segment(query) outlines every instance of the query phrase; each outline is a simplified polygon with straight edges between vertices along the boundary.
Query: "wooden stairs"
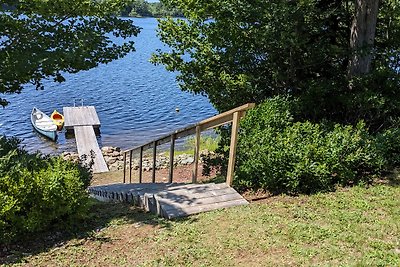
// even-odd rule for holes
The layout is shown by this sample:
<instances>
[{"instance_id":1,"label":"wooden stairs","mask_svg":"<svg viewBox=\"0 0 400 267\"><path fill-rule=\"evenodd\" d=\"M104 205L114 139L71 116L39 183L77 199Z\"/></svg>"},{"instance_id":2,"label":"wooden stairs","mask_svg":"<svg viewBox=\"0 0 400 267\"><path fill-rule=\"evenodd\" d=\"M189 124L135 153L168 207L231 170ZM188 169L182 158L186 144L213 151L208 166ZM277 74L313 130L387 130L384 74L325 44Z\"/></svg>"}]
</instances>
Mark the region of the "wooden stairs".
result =
<instances>
[{"instance_id":1,"label":"wooden stairs","mask_svg":"<svg viewBox=\"0 0 400 267\"><path fill-rule=\"evenodd\" d=\"M158 183L153 183L125 184L122 183L118 184L113 184L97 186L93 186L89 188L89 192L92 196L101 201L118 201L131 203L148 211L168 219L176 218L213 210L249 204L244 198L232 188L225 183L217 184L213 183L201 184Z\"/></svg>"}]
</instances>

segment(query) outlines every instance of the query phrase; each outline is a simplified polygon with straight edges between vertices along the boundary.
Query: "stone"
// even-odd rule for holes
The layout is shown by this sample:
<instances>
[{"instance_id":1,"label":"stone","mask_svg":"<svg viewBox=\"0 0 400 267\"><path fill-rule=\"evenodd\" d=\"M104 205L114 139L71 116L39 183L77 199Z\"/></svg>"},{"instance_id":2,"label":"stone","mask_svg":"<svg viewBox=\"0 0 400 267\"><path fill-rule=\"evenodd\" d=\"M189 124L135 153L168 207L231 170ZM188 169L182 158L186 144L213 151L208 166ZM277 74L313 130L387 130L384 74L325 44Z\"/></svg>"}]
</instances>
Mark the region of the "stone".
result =
<instances>
[{"instance_id":1,"label":"stone","mask_svg":"<svg viewBox=\"0 0 400 267\"><path fill-rule=\"evenodd\" d=\"M112 158L107 158L107 161L105 158L105 160L108 166L109 165L113 164L118 160L115 158L110 157Z\"/></svg>"},{"instance_id":2,"label":"stone","mask_svg":"<svg viewBox=\"0 0 400 267\"><path fill-rule=\"evenodd\" d=\"M115 149L113 147L109 146L104 146L106 147L102 147L101 150L103 153L112 153Z\"/></svg>"},{"instance_id":3,"label":"stone","mask_svg":"<svg viewBox=\"0 0 400 267\"><path fill-rule=\"evenodd\" d=\"M193 163L194 162L194 158L192 157L187 157L186 159L182 159L181 162L182 165L188 165Z\"/></svg>"}]
</instances>

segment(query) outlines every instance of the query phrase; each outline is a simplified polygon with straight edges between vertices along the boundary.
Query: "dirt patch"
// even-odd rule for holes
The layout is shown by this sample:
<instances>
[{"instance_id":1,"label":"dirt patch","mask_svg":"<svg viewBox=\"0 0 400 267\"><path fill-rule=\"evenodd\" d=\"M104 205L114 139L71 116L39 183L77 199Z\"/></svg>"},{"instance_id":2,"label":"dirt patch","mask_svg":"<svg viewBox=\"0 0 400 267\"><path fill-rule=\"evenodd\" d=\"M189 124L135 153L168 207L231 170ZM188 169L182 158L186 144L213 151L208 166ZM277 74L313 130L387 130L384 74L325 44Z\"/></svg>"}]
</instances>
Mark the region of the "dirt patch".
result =
<instances>
[{"instance_id":1,"label":"dirt patch","mask_svg":"<svg viewBox=\"0 0 400 267\"><path fill-rule=\"evenodd\" d=\"M99 185L115 183L123 183L123 171L113 171L105 173L94 174L91 184L94 185ZM193 164L192 165L180 166L174 168L173 175L173 182L180 183L188 183L192 182L192 178ZM168 182L169 173L169 169L161 169L156 171L156 182L160 183L161 182L163 183ZM203 166L200 165L198 168L198 181L203 182L207 181L215 177L215 172L212 172L210 176L202 175ZM148 183L152 182L152 171L143 171L143 183ZM139 174L138 170L132 170L131 181L133 183L139 183ZM130 179L129 170L127 170L126 175L126 182L129 183Z\"/></svg>"}]
</instances>

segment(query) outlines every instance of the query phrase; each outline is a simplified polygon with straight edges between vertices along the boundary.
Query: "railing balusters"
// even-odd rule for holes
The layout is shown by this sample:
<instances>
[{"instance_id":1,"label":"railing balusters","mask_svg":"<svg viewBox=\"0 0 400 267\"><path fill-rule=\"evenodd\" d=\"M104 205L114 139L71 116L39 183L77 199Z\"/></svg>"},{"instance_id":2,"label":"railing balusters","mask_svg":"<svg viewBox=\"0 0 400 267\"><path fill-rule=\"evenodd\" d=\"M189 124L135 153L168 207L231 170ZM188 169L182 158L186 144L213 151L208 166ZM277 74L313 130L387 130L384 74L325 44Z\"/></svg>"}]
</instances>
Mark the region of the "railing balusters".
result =
<instances>
[{"instance_id":1,"label":"railing balusters","mask_svg":"<svg viewBox=\"0 0 400 267\"><path fill-rule=\"evenodd\" d=\"M140 152L139 167L139 183L142 183L143 167L143 147L140 147Z\"/></svg>"},{"instance_id":2,"label":"railing balusters","mask_svg":"<svg viewBox=\"0 0 400 267\"><path fill-rule=\"evenodd\" d=\"M173 179L173 174L174 162L174 158L175 140L175 134L172 134L171 136L170 153L170 163L169 174L169 178L168 182L171 183L172 183Z\"/></svg>"},{"instance_id":3,"label":"railing balusters","mask_svg":"<svg viewBox=\"0 0 400 267\"><path fill-rule=\"evenodd\" d=\"M130 156L129 163L129 183L132 183L132 156L133 152L131 149L130 154L129 158Z\"/></svg>"},{"instance_id":4,"label":"railing balusters","mask_svg":"<svg viewBox=\"0 0 400 267\"><path fill-rule=\"evenodd\" d=\"M195 142L194 161L192 173L192 182L195 183L197 182L200 153L200 138L201 132L210 129L232 122L232 131L229 156L228 169L226 180L226 183L231 186L233 180L234 170L239 124L241 118L244 117L247 110L254 107L255 103L249 103L201 121L197 124L180 129L171 134L165 136L153 141L132 149L123 152L123 158L124 162L123 171L124 173L123 182L126 183L127 153L130 152L129 159L130 160L129 167L129 183L131 183L132 177L132 158L133 152L140 149L139 170L139 183L142 183L143 175L143 156L144 150L153 148L153 157L152 182L155 183L157 145L161 145L168 142L171 142L170 151L169 183L172 183L173 177L175 140L181 138L194 134L195 134Z\"/></svg>"},{"instance_id":5,"label":"railing balusters","mask_svg":"<svg viewBox=\"0 0 400 267\"><path fill-rule=\"evenodd\" d=\"M124 174L123 179L123 183L127 182L126 181L126 156L127 152L124 152L123 159L124 164L123 166Z\"/></svg>"},{"instance_id":6,"label":"railing balusters","mask_svg":"<svg viewBox=\"0 0 400 267\"><path fill-rule=\"evenodd\" d=\"M155 183L156 167L156 161L157 145L157 141L154 141L153 148L153 160L152 177L152 183Z\"/></svg>"},{"instance_id":7,"label":"railing balusters","mask_svg":"<svg viewBox=\"0 0 400 267\"><path fill-rule=\"evenodd\" d=\"M200 126L196 126L195 146L194 151L194 160L192 176L192 183L196 183L197 182L198 170L198 166L200 150L200 140L201 128Z\"/></svg>"}]
</instances>

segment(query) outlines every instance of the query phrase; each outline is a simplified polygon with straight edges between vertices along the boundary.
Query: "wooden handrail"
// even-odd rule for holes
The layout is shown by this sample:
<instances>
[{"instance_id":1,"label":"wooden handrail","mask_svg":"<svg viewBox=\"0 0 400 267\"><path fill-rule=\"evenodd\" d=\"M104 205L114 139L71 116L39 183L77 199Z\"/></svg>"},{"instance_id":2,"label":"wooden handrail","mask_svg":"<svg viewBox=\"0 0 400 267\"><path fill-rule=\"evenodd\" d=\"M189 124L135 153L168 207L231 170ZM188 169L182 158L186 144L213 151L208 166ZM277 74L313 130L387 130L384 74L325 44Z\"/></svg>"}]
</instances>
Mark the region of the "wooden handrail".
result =
<instances>
[{"instance_id":1,"label":"wooden handrail","mask_svg":"<svg viewBox=\"0 0 400 267\"><path fill-rule=\"evenodd\" d=\"M246 111L254 107L255 103L249 103L203 120L195 124L179 129L152 141L136 147L123 151L124 159L124 171L123 182L126 183L126 166L128 154L129 152L129 180L131 184L132 168L132 155L135 150L140 150L139 172L139 183L142 183L142 165L143 151L150 148L153 148L153 159L152 182L155 182L156 147L165 143L171 142L170 155L170 161L169 182L172 183L173 173L173 163L175 140L181 138L194 134L196 134L195 143L194 168L192 174L192 181L194 184L197 180L197 172L199 156L200 136L201 131L209 130L228 123L233 122L232 129L231 142L228 166L227 180L227 184L232 185L234 167L239 123L240 119L244 116Z\"/></svg>"}]
</instances>

